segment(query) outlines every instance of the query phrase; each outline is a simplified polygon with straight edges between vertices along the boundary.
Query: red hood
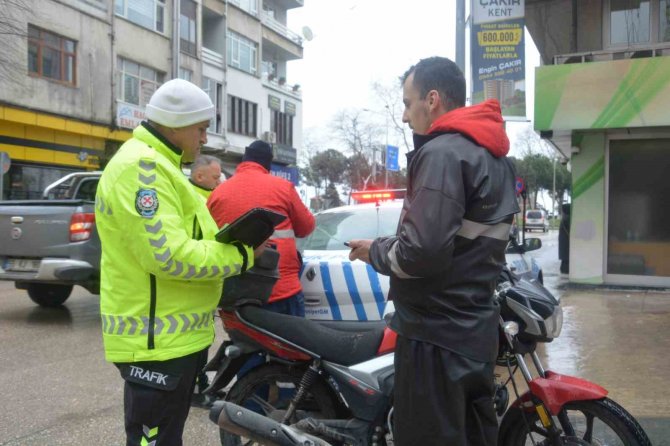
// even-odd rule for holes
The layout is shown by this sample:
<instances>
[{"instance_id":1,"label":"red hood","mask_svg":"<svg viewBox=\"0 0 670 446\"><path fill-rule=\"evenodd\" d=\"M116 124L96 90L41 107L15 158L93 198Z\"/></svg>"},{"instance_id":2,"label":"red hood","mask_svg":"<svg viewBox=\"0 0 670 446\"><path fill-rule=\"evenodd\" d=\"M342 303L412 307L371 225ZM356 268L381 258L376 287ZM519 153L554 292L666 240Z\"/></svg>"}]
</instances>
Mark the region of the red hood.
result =
<instances>
[{"instance_id":1,"label":"red hood","mask_svg":"<svg viewBox=\"0 0 670 446\"><path fill-rule=\"evenodd\" d=\"M428 132L430 134L448 132L456 132L468 137L482 147L486 148L495 157L505 156L509 151L509 141L505 131L499 103L495 100L488 100L479 104L467 107L457 108L446 113L433 122Z\"/></svg>"}]
</instances>

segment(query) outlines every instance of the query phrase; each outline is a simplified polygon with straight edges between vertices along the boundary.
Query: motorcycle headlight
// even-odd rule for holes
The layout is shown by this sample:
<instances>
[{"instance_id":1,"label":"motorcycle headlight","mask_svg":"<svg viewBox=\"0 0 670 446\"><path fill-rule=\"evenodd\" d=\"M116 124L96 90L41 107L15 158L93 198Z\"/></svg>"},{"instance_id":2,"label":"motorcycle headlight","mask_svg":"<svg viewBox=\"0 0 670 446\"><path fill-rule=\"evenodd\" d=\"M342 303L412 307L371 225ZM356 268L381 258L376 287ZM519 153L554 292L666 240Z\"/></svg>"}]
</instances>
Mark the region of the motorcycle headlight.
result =
<instances>
[{"instance_id":1,"label":"motorcycle headlight","mask_svg":"<svg viewBox=\"0 0 670 446\"><path fill-rule=\"evenodd\" d=\"M560 334L562 329L563 319L563 313L562 309L560 305L556 306L552 315L544 321L547 332L547 337L551 339L557 338Z\"/></svg>"}]
</instances>

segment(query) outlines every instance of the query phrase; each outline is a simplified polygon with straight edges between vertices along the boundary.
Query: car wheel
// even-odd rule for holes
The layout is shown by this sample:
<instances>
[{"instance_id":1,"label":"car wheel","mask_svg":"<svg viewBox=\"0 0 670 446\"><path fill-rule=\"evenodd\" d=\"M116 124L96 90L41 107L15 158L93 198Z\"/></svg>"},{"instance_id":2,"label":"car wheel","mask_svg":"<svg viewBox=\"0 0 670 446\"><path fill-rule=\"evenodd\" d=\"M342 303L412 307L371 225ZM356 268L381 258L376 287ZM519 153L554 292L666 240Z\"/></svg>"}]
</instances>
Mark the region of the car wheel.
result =
<instances>
[{"instance_id":1,"label":"car wheel","mask_svg":"<svg viewBox=\"0 0 670 446\"><path fill-rule=\"evenodd\" d=\"M27 292L31 300L41 306L48 307L56 307L62 305L67 300L71 293L74 285L60 285L52 284L30 283L27 287Z\"/></svg>"}]
</instances>

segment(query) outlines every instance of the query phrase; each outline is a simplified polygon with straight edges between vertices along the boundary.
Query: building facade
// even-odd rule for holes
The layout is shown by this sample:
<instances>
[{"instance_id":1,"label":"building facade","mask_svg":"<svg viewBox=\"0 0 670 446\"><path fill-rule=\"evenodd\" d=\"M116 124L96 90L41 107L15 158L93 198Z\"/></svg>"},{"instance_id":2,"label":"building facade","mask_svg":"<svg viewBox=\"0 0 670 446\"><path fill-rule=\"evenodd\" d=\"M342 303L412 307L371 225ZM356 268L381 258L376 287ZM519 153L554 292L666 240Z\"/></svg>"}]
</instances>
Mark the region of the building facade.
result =
<instances>
[{"instance_id":1,"label":"building facade","mask_svg":"<svg viewBox=\"0 0 670 446\"><path fill-rule=\"evenodd\" d=\"M265 139L276 147L274 173L297 180L296 157L302 142L302 103L300 86L287 84L287 63L302 58L302 38L286 27L287 10L303 6L303 0L95 0L25 0L25 8L17 6L1 16L11 21L13 33L2 37L0 55L0 151L9 154L11 166L3 178L3 199L39 198L45 185L71 171L100 169L144 118L145 107L153 92L165 81L179 76L201 86L211 97L217 112L210 125L207 145L202 151L220 157L226 174L230 175L241 159L245 146L255 139Z\"/></svg>"},{"instance_id":2,"label":"building facade","mask_svg":"<svg viewBox=\"0 0 670 446\"><path fill-rule=\"evenodd\" d=\"M670 287L670 211L667 206L670 190L670 107L670 2L663 0L526 0L526 24L538 47L543 63L536 71L534 126L570 162L572 173L572 202L570 234L570 281L582 283Z\"/></svg>"}]
</instances>

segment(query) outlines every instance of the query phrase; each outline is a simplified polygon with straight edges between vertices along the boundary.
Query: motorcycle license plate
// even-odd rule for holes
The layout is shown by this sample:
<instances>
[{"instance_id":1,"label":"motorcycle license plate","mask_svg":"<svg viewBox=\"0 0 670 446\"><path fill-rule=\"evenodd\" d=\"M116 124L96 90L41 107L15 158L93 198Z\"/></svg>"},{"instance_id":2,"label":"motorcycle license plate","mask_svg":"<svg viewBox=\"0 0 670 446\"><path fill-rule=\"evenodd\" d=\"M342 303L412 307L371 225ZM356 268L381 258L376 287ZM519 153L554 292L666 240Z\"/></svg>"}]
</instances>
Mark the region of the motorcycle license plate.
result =
<instances>
[{"instance_id":1,"label":"motorcycle license plate","mask_svg":"<svg viewBox=\"0 0 670 446\"><path fill-rule=\"evenodd\" d=\"M5 265L4 270L8 271L23 272L37 272L39 268L40 264L40 259L29 259L15 258L11 258L6 261Z\"/></svg>"}]
</instances>

